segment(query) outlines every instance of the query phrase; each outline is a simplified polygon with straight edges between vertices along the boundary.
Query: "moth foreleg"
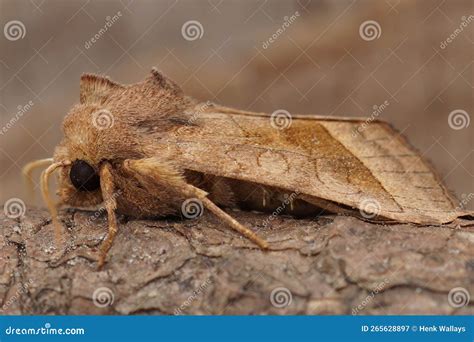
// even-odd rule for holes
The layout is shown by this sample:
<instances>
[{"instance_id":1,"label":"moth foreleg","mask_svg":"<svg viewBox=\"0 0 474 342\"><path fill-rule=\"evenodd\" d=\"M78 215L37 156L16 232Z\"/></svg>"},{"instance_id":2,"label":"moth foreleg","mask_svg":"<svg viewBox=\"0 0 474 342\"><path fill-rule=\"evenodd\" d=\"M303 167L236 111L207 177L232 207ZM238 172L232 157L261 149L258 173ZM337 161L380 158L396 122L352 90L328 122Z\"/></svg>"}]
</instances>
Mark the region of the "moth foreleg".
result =
<instances>
[{"instance_id":1,"label":"moth foreleg","mask_svg":"<svg viewBox=\"0 0 474 342\"><path fill-rule=\"evenodd\" d=\"M140 176L146 178L145 182L153 182L158 183L174 190L188 198L195 197L202 201L203 206L226 223L232 228L252 241L260 247L264 249L268 249L268 243L254 232L240 223L212 202L207 196L207 192L192 185L186 182L183 176L170 164L155 158L148 158L137 160L125 160L124 167L133 173Z\"/></svg>"},{"instance_id":2,"label":"moth foreleg","mask_svg":"<svg viewBox=\"0 0 474 342\"><path fill-rule=\"evenodd\" d=\"M107 163L102 164L100 168L100 184L103 200L104 205L107 212L108 218L108 233L106 239L102 243L100 247L100 251L98 263L98 267L99 269L104 265L107 254L111 247L117 232L117 221L115 211L117 206L114 191L114 187L113 178L111 170L111 164Z\"/></svg>"}]
</instances>

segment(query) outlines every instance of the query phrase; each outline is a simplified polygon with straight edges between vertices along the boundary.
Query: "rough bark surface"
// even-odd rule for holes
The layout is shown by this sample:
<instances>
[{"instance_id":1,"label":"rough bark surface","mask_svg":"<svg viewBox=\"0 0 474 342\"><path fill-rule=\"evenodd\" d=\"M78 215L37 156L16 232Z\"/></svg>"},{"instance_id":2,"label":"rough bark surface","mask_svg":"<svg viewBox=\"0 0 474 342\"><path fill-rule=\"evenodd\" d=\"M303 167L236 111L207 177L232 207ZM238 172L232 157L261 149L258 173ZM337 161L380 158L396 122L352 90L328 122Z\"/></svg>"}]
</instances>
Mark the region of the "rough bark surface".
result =
<instances>
[{"instance_id":1,"label":"rough bark surface","mask_svg":"<svg viewBox=\"0 0 474 342\"><path fill-rule=\"evenodd\" d=\"M265 227L266 214L236 211L232 213L238 220L254 228L271 243L271 251L263 252L207 214L195 220L121 220L118 235L103 270L97 272L95 260L97 249L107 230L106 218L92 212L72 210L62 212L61 218L67 230L67 247L60 252L55 249L53 231L48 212L30 207L21 219L9 219L0 213L0 296L3 314L389 314L474 314L473 302L457 308L449 303L448 294L451 289L462 286L471 296L474 292L474 221L460 221L456 224L443 226L379 225L344 216L323 216L313 220L276 217Z\"/></svg>"}]
</instances>

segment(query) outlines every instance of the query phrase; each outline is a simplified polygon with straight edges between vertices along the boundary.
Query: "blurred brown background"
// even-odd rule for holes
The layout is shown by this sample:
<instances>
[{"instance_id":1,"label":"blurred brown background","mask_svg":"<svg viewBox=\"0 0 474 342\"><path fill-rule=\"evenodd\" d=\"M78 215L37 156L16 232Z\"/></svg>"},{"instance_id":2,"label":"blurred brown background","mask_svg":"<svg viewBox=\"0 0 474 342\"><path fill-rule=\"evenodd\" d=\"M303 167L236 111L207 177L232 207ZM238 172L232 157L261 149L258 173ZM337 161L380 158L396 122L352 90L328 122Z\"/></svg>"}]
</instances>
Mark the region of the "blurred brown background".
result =
<instances>
[{"instance_id":1,"label":"blurred brown background","mask_svg":"<svg viewBox=\"0 0 474 342\"><path fill-rule=\"evenodd\" d=\"M470 0L432 1L337 0L237 1L209 0L149 1L142 0L100 1L78 0L0 0L0 121L0 202L16 197L26 200L19 169L28 161L50 156L61 135L60 129L62 118L78 99L79 76L84 72L105 74L122 83L138 82L147 75L152 66L156 66L179 83L188 94L201 99L250 110L272 112L281 108L293 113L309 113L337 116L374 116L374 106L386 105L377 117L390 122L407 136L414 146L432 162L450 189L472 209L474 188L474 123L469 122L474 112L473 96L474 76L473 60L474 2ZM190 31L183 30L186 22Z\"/></svg>"}]
</instances>

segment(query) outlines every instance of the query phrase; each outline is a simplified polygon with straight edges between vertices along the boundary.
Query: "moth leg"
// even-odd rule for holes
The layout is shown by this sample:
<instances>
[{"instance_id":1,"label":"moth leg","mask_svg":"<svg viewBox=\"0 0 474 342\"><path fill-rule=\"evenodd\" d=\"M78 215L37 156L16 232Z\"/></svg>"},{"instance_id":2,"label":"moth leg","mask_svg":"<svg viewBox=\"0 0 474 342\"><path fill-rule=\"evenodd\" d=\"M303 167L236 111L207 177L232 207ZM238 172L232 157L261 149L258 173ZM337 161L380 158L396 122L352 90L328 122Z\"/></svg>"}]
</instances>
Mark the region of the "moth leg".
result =
<instances>
[{"instance_id":1,"label":"moth leg","mask_svg":"<svg viewBox=\"0 0 474 342\"><path fill-rule=\"evenodd\" d=\"M177 191L188 198L195 197L199 199L205 207L235 230L249 239L263 249L268 249L268 243L254 232L240 223L220 208L207 198L208 193L186 182L182 175L174 169L172 165L154 158L148 158L139 160L127 160L123 163L125 168L131 171L136 175L140 175L143 177L138 177L145 182L150 181L155 183L160 183Z\"/></svg>"},{"instance_id":2,"label":"moth leg","mask_svg":"<svg viewBox=\"0 0 474 342\"><path fill-rule=\"evenodd\" d=\"M49 185L49 179L52 173L59 168L72 164L70 161L62 161L51 164L42 174L41 177L40 185L43 198L50 212L52 218L52 222L55 232L55 238L57 246L60 246L62 241L62 227L59 221L58 217L58 213L57 206L51 198L48 185Z\"/></svg>"},{"instance_id":3,"label":"moth leg","mask_svg":"<svg viewBox=\"0 0 474 342\"><path fill-rule=\"evenodd\" d=\"M205 207L235 230L246 237L253 242L257 244L260 248L264 249L268 249L268 242L263 239L254 232L240 223L235 219L229 215L206 197L199 198Z\"/></svg>"},{"instance_id":4,"label":"moth leg","mask_svg":"<svg viewBox=\"0 0 474 342\"><path fill-rule=\"evenodd\" d=\"M107 163L102 164L100 168L100 184L104 205L106 209L108 217L108 233L106 239L101 243L98 264L99 270L104 265L106 258L107 254L111 247L114 239L118 230L117 225L117 221L115 211L117 206L115 197L114 192L114 187L113 178L111 170L111 164Z\"/></svg>"},{"instance_id":5,"label":"moth leg","mask_svg":"<svg viewBox=\"0 0 474 342\"><path fill-rule=\"evenodd\" d=\"M36 169L42 167L44 167L53 163L53 158L44 158L46 159L41 159L33 161L27 164L22 168L22 172L23 178L27 186L29 199L32 200L34 199L34 186L32 176L32 172Z\"/></svg>"}]
</instances>

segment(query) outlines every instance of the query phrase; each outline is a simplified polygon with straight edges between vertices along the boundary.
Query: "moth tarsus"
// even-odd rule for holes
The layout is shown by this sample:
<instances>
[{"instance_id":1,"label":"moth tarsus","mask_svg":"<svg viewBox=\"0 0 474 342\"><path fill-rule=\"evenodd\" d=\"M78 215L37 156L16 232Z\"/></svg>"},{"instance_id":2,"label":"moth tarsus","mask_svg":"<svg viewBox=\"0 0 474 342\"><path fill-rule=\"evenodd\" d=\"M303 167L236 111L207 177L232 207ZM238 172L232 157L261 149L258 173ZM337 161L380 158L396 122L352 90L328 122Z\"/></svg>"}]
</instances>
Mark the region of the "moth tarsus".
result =
<instances>
[{"instance_id":1,"label":"moth tarsus","mask_svg":"<svg viewBox=\"0 0 474 342\"><path fill-rule=\"evenodd\" d=\"M293 116L291 125L282 129L273 125L271 116L200 102L184 95L179 86L154 68L150 76L142 82L130 85L122 85L101 76L86 74L81 77L80 102L70 110L63 122L64 137L55 150L53 158L39 160L26 165L23 173L28 179L35 168L48 166L41 176L41 193L51 213L57 244L62 241L62 230L56 205L51 198L47 182L54 171L59 171L59 189L60 204L75 207L103 206L107 213L109 230L100 247L98 266L103 266L118 229L116 213L138 218L178 215L184 200L198 198L204 207L228 225L263 249L268 249L268 243L255 232L241 224L222 209L236 207L265 211L271 214L316 215L323 210L336 213L350 214L365 219L379 219L418 223L445 223L465 214L458 209L443 185L438 181L434 172L392 127L381 121L314 116ZM353 135L354 130L364 123L364 133Z\"/></svg>"},{"instance_id":2,"label":"moth tarsus","mask_svg":"<svg viewBox=\"0 0 474 342\"><path fill-rule=\"evenodd\" d=\"M116 200L114 196L114 191L113 170L111 166L108 162L103 162L100 167L100 186L104 202L105 207L107 211L108 222L109 224L108 234L106 238L103 242L100 248L100 253L98 263L99 270L105 263L106 256L111 247L116 234L118 229L117 224L117 220L115 212L117 205Z\"/></svg>"}]
</instances>

